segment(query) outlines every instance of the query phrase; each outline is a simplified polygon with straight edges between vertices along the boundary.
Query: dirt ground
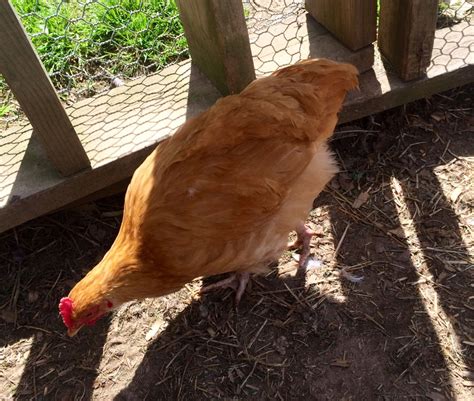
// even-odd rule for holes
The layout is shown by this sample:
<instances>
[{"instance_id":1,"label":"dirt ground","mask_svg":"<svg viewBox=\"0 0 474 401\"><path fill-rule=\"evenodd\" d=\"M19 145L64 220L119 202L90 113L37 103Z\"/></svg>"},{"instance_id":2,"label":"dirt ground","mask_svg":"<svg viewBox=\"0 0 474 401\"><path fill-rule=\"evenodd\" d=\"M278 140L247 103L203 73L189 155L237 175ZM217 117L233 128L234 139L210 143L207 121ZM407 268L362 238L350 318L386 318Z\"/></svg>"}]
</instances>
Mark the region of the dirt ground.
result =
<instances>
[{"instance_id":1,"label":"dirt ground","mask_svg":"<svg viewBox=\"0 0 474 401\"><path fill-rule=\"evenodd\" d=\"M58 300L102 257L118 232L123 198L118 196L41 218L0 235L0 384L1 400L423 400L474 400L474 285L472 265L474 219L474 179L473 86L455 90L340 127L332 143L342 170L316 202L309 221L318 234L313 240L314 254L324 265L297 276L295 263L288 252L267 277L254 277L236 312L230 290L220 290L195 299L192 292L202 284L198 281L165 298L127 304L115 314L69 340L57 312ZM354 284L341 274L343 270L364 279Z\"/></svg>"}]
</instances>

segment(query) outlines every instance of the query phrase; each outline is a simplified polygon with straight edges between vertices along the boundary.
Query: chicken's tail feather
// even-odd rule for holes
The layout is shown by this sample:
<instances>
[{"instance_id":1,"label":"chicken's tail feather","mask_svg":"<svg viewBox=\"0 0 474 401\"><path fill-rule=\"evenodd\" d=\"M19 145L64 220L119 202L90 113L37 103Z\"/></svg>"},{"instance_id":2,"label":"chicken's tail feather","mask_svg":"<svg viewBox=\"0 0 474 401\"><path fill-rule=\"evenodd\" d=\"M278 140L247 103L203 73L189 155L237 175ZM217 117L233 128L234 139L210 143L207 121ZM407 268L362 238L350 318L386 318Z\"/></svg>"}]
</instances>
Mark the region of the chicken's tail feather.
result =
<instances>
[{"instance_id":1,"label":"chicken's tail feather","mask_svg":"<svg viewBox=\"0 0 474 401\"><path fill-rule=\"evenodd\" d=\"M346 91L358 88L358 71L356 67L351 64L335 62L327 59L308 59L281 69L273 73L272 76L280 78L292 78L299 82L317 84L320 86L336 86Z\"/></svg>"},{"instance_id":2,"label":"chicken's tail feather","mask_svg":"<svg viewBox=\"0 0 474 401\"><path fill-rule=\"evenodd\" d=\"M314 141L322 142L328 139L332 134L337 122L337 115L341 108L347 92L358 87L358 71L352 64L340 63L325 59L309 59L279 70L268 77L267 85L272 88L274 92L271 98L280 100L280 105L283 98L290 98L297 102L297 108L303 112L306 128L293 131L288 133ZM275 100L269 100L275 104ZM290 105L291 101L285 104Z\"/></svg>"}]
</instances>

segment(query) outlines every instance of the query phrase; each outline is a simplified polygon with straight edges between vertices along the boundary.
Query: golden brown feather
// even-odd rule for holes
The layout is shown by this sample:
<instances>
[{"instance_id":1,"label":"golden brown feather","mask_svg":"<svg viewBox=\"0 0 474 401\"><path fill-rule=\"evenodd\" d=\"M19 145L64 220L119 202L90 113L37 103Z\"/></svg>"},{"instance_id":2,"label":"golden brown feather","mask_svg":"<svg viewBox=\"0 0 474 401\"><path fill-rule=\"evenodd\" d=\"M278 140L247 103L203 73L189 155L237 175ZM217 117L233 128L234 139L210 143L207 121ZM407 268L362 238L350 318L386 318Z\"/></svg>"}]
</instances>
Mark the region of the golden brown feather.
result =
<instances>
[{"instance_id":1,"label":"golden brown feather","mask_svg":"<svg viewBox=\"0 0 474 401\"><path fill-rule=\"evenodd\" d=\"M324 60L307 60L275 72L271 76L254 81L240 94L223 98L207 111L185 123L172 138L159 145L135 172L126 194L123 222L115 242L104 258L68 295L73 304L72 319L75 323L71 333L89 320L91 308L103 313L127 301L164 295L177 290L196 277L228 272L257 272L269 262L277 259L285 248L288 234L303 223L315 198L338 169L325 143L335 128L339 111L346 93L357 86L357 71L353 66Z\"/></svg>"}]
</instances>

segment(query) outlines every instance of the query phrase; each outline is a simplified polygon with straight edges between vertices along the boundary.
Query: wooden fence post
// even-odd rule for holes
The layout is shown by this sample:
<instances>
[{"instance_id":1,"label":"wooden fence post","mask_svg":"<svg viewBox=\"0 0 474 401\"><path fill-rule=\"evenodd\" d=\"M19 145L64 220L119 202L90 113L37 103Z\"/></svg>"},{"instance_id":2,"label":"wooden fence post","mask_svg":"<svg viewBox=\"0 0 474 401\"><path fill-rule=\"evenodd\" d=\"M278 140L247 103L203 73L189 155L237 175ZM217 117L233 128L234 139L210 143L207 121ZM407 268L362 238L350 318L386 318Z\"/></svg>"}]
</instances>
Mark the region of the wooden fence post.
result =
<instances>
[{"instance_id":1,"label":"wooden fence post","mask_svg":"<svg viewBox=\"0 0 474 401\"><path fill-rule=\"evenodd\" d=\"M224 95L241 92L255 77L255 73L242 1L238 0L177 0L181 18L184 28L192 59L200 69Z\"/></svg>"},{"instance_id":2,"label":"wooden fence post","mask_svg":"<svg viewBox=\"0 0 474 401\"><path fill-rule=\"evenodd\" d=\"M4 77L26 115L46 152L47 156L60 173L64 175L69 175L90 167L90 162L45 70L11 4L6 0L0 0L0 72Z\"/></svg>"},{"instance_id":3,"label":"wooden fence post","mask_svg":"<svg viewBox=\"0 0 474 401\"><path fill-rule=\"evenodd\" d=\"M380 51L395 69L402 79L407 81L423 77L430 63L436 27L438 0L407 0L401 1L381 0L381 5L378 38L378 44Z\"/></svg>"},{"instance_id":4,"label":"wooden fence post","mask_svg":"<svg viewBox=\"0 0 474 401\"><path fill-rule=\"evenodd\" d=\"M375 42L376 38L376 0L306 0L305 4L308 11L318 22L324 26L347 47L354 51L358 50Z\"/></svg>"}]
</instances>

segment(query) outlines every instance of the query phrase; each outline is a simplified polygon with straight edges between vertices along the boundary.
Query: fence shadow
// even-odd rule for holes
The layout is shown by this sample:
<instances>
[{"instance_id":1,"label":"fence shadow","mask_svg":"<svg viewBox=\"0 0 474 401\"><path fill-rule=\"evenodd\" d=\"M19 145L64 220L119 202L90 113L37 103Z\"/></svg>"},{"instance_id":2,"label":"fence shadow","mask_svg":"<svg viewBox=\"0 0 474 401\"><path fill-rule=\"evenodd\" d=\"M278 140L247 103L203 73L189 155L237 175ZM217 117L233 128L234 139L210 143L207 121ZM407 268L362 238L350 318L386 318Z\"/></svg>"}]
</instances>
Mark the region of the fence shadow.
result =
<instances>
[{"instance_id":1,"label":"fence shadow","mask_svg":"<svg viewBox=\"0 0 474 401\"><path fill-rule=\"evenodd\" d=\"M443 399L455 399L458 395L453 390L459 379L451 370L453 364L446 359L446 347L444 335L429 317L433 305L428 304L419 265L412 258L412 237L405 238L400 230L405 227L404 216L400 215L389 179L394 176L400 181L404 197L409 200L421 196L411 192L409 184L418 168L410 151L402 153L407 146L410 150L421 138L414 135L401 144L396 131L380 133L376 140L360 135L342 145L334 143L346 174L352 174L352 182L370 184L374 193L365 211L381 210L382 222L357 213L351 217L352 205L345 209L337 190L331 188L319 198L316 205L325 208L331 221L334 247L341 244L336 260L336 267L358 266L362 269L353 274L365 276L359 285L340 278L341 294L326 292L335 288L324 283L327 272L319 273L321 281L308 289L304 276L289 277L275 273L267 277L254 278L252 289L245 294L238 313L234 312L229 292L216 292L193 302L181 312L148 348L130 383L115 397L117 401L150 399L216 399L220 398L251 399L336 399L345 395L359 399L391 399L429 397ZM462 242L456 214L444 196L437 204L446 210L445 220L452 236L434 241L418 222L413 207L409 207L414 221L415 235L420 238L421 248L440 247L457 248L461 259L469 257ZM464 334L459 330L450 294L456 291L466 298L466 276L461 274L449 283L434 284L440 306L451 321L460 339ZM441 268L433 265L434 256L427 252L428 268L437 282ZM394 166L382 174L375 152ZM436 179L431 180L432 193L443 193L443 189ZM431 163L425 175L435 178L433 170L439 163ZM461 353L460 363L470 366L470 356ZM472 151L464 148L465 155Z\"/></svg>"},{"instance_id":2,"label":"fence shadow","mask_svg":"<svg viewBox=\"0 0 474 401\"><path fill-rule=\"evenodd\" d=\"M336 141L335 146L341 165L354 184L354 191L371 187L371 196L363 212L355 212L340 195L345 190L333 186L318 199L317 205L325 208L331 221L334 247L341 243L337 257L337 267L362 264L365 280L359 285L336 279L342 290L333 294L328 270L308 289L308 276L291 276L274 273L266 277L255 278L236 314L229 291L216 292L191 302L148 347L130 383L116 396L116 400L233 398L254 399L332 399L344 396L360 399L424 397L432 384L454 398L451 389L454 383L440 333L430 319L422 280L431 273L436 298L459 338L465 337L465 328L457 314L469 291L468 272L458 269L442 276L452 250L460 262L469 259L456 215L435 172L435 168L456 158L444 146L432 143L432 132L409 135L384 113L393 132L382 132L377 136L358 135L353 141ZM25 342L23 357L18 363L19 386L13 399L91 399L110 326L110 320L102 321L84 336L69 340L57 313L57 301L107 250L118 229L118 220L108 221L89 210L86 218L79 212L64 212L26 224L0 236L2 269L0 273L1 346ZM400 194L405 199L426 267L424 272L412 257L412 238L401 235L400 228L405 228L390 181L393 177L400 183ZM436 199L421 199L430 209L424 215L416 183L419 172ZM442 157L428 164L418 153L420 142L425 142L424 153L431 157L440 151ZM464 142L455 149L455 154L473 155L473 142ZM458 356L461 364L470 366L471 354L461 348ZM382 219L383 226L376 225L375 210Z\"/></svg>"},{"instance_id":3,"label":"fence shadow","mask_svg":"<svg viewBox=\"0 0 474 401\"><path fill-rule=\"evenodd\" d=\"M472 258L461 233L459 217L453 208L438 178L432 169L428 169L424 175L424 179L428 181L432 189L430 196L423 199L417 198L415 183L410 180L400 179L403 195L406 200L409 214L413 220L415 230L422 252L422 264L419 268L424 269L420 279L434 280L435 286L435 292L424 295L438 302L440 309L438 319L443 321L442 325L448 327L453 333L439 333L438 338L439 343L447 343L449 337L455 336L450 341L451 350L447 352L454 360L468 368L474 360L474 355L469 348L462 345L462 341L466 341L472 332L467 326L467 321L458 318L460 311L464 317L474 317L474 313L470 310L465 308L466 302L472 292L466 286L472 276L469 274ZM466 150L470 155L474 154L474 146ZM448 157L447 162L452 161L452 157ZM422 206L429 206L424 211ZM437 193L438 197L434 200Z\"/></svg>"},{"instance_id":4,"label":"fence shadow","mask_svg":"<svg viewBox=\"0 0 474 401\"><path fill-rule=\"evenodd\" d=\"M367 267L353 273L364 278L361 284L353 284L346 280L341 281L349 316L358 322L355 333L350 333L362 349L366 350L372 361L377 384L367 396L371 399L378 397L382 399L398 399L406 397L416 397L424 392L415 386L406 386L406 380L422 383L425 379L444 386L451 381L444 355L441 342L426 310L425 301L415 286L402 284L407 283L415 283L419 278L417 271L410 258L410 248L406 242L390 235L385 235L368 224L350 218L334 204L329 209L330 218L333 226L335 243L342 242L336 261L340 269L344 266L357 266L369 262ZM383 210L387 215L394 216L394 225L388 228L397 231L401 226L396 219L397 211L393 203L389 203ZM416 363L425 364L429 361L433 368L427 379L425 370L417 369ZM360 379L367 387L370 375ZM390 199L391 191L385 188L385 196ZM376 377L379 371L383 372L383 377ZM346 235L342 237L347 227Z\"/></svg>"},{"instance_id":5,"label":"fence shadow","mask_svg":"<svg viewBox=\"0 0 474 401\"><path fill-rule=\"evenodd\" d=\"M189 81L189 85L187 99L186 119L193 117L202 112L207 110L211 106L222 96L216 88L207 77L202 73L194 62L191 62L191 69Z\"/></svg>"},{"instance_id":6,"label":"fence shadow","mask_svg":"<svg viewBox=\"0 0 474 401\"><path fill-rule=\"evenodd\" d=\"M24 341L26 361L18 366L19 384L14 395L14 400L39 399L72 399L79 393L82 400L92 399L94 381L98 374L98 370L110 325L110 319L101 320L93 330L89 330L88 335L71 339L67 338L57 308L58 300L67 294L72 286L105 254L115 237L119 224L118 220L114 221L111 227L101 227L103 220L89 210L85 215L69 212L64 212L36 220L4 233L0 238L5 238L0 249L1 263L6 267L0 271L0 277L4 284L0 293L0 308L2 315L0 321L0 345L5 346ZM187 119L204 110L220 96L210 82L203 79L196 66L192 66L189 84ZM54 172L47 161L43 164L43 151L34 136L29 142L19 166L18 173L10 191L9 201L22 202L14 197L18 186L24 185L32 173L43 167ZM48 252L49 263L37 265L35 255ZM41 238L51 241L46 245ZM207 96L202 95L204 85ZM198 95L203 98L196 101Z\"/></svg>"},{"instance_id":7,"label":"fence shadow","mask_svg":"<svg viewBox=\"0 0 474 401\"><path fill-rule=\"evenodd\" d=\"M349 331L341 327L347 319L344 315L345 306L327 295L317 309L313 309L306 300L319 291L305 289L305 277L300 275L292 277L277 277L275 273L266 278L254 278L251 290L245 294L238 312L234 310L229 292L216 292L193 302L175 318L157 340L150 344L130 383L114 399L118 401L153 400L170 399L179 400L196 399L304 399L319 399L320 393L331 399L331 393L340 394L340 387L334 392L330 386L344 384L347 388L358 384L351 368L348 372L335 371L328 363L343 357L343 348L349 345L342 339L350 336ZM375 349L358 350L366 356L359 359L357 369L382 377L381 363L374 365L375 358L366 358ZM352 387L354 394L362 394Z\"/></svg>"},{"instance_id":8,"label":"fence shadow","mask_svg":"<svg viewBox=\"0 0 474 401\"><path fill-rule=\"evenodd\" d=\"M92 398L93 387L110 323L109 318L102 321L85 337L69 339L58 313L57 303L83 275L105 252L113 239L115 228L104 230L100 218L79 212L67 211L34 221L2 234L0 253L2 257L0 302L3 319L0 319L1 347L15 344L15 354L9 354L7 350L4 355L6 366L19 365L10 381L19 383L11 399L17 400L72 399L79 393L83 401ZM23 344L23 354L18 361L18 344ZM2 388L2 394L9 394L8 388Z\"/></svg>"},{"instance_id":9,"label":"fence shadow","mask_svg":"<svg viewBox=\"0 0 474 401\"><path fill-rule=\"evenodd\" d=\"M389 367L408 382L419 383L427 380L438 385L450 400L462 395L453 392L453 385L459 392L459 374L450 371L454 365L468 367L473 360L468 348L462 346L461 341L469 338L465 320L458 318L461 309L465 318L471 313L462 305L469 296L468 280L469 253L461 233L459 218L435 172L437 167L451 164L457 160L457 155L469 156L474 154L474 143L456 132L442 131L425 123L425 132L416 127L394 125L394 121L387 121L381 126L391 126L392 132L380 132L369 137L371 131L343 144L337 141L335 147L345 170L344 176L359 177L360 192L370 187L371 193L366 209L352 219L343 204L342 188L330 189L338 203L329 207L337 244L348 222L350 226L337 258L340 265L356 265L368 260L375 264L365 274L373 285L360 287L343 281L348 302L353 304L365 296L373 297L375 303L365 310L356 313L370 324L374 316L390 334L383 343L390 358ZM423 364L432 368L430 378L423 377L416 364ZM407 116L419 118L419 114L408 105ZM459 141L454 154L448 149L453 139ZM387 175L383 165L391 165L391 173ZM440 311L433 317L433 309Z\"/></svg>"}]
</instances>

